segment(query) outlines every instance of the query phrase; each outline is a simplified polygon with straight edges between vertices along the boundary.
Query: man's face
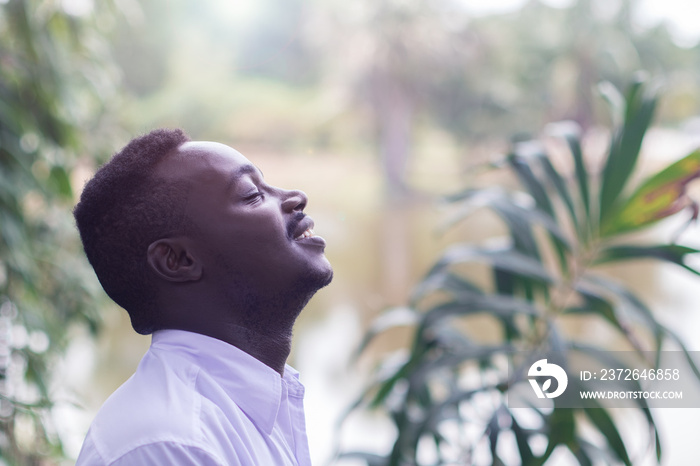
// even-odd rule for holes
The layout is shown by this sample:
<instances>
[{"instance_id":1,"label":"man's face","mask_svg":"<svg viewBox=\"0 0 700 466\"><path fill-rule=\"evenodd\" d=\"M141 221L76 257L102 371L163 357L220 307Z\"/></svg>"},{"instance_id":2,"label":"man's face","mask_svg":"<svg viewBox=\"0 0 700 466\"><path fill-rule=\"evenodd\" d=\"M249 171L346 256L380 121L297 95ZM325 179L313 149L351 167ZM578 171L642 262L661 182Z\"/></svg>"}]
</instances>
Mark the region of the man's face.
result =
<instances>
[{"instance_id":1,"label":"man's face","mask_svg":"<svg viewBox=\"0 0 700 466\"><path fill-rule=\"evenodd\" d=\"M190 186L185 214L190 225L193 252L203 265L203 278L225 290L229 287L244 287L258 294L282 295L292 292L297 288L310 288L304 292L313 292L329 283L332 277L332 269L324 254L325 240L309 233L314 223L302 212L308 199L303 192L285 190L266 184L261 173L247 158L228 146L211 142L189 142L182 145L174 156L168 158L158 168L160 176L187 180Z\"/></svg>"}]
</instances>

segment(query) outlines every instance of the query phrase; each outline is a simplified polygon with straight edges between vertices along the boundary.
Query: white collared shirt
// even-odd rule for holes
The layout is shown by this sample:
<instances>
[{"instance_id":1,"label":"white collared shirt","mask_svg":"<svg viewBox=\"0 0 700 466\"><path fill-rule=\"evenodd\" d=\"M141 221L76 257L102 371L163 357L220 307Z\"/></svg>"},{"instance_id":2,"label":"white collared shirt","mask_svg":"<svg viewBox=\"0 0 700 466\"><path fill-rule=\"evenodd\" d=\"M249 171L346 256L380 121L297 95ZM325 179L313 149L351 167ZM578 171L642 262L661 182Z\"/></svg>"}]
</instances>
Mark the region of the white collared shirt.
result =
<instances>
[{"instance_id":1,"label":"white collared shirt","mask_svg":"<svg viewBox=\"0 0 700 466\"><path fill-rule=\"evenodd\" d=\"M211 337L179 330L163 330L153 333L151 346L141 361L135 374L110 396L98 413L89 430L76 466L214 465L277 466L309 466L310 462L303 407L304 389L295 370L286 365L283 377L266 365L236 347Z\"/></svg>"}]
</instances>

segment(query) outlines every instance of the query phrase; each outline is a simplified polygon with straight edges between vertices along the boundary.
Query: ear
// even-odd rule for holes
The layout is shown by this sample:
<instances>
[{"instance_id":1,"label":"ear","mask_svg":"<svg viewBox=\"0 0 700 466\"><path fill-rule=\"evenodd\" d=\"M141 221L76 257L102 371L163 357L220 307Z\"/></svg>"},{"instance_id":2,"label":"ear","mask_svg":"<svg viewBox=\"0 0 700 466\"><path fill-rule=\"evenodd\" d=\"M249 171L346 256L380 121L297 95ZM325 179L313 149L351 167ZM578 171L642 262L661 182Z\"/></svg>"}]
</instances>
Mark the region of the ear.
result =
<instances>
[{"instance_id":1,"label":"ear","mask_svg":"<svg viewBox=\"0 0 700 466\"><path fill-rule=\"evenodd\" d=\"M194 257L186 246L186 242L181 238L168 238L155 241L149 245L147 252L147 259L150 267L159 277L167 281L176 282L196 281L200 279L202 275L202 267L200 262Z\"/></svg>"}]
</instances>

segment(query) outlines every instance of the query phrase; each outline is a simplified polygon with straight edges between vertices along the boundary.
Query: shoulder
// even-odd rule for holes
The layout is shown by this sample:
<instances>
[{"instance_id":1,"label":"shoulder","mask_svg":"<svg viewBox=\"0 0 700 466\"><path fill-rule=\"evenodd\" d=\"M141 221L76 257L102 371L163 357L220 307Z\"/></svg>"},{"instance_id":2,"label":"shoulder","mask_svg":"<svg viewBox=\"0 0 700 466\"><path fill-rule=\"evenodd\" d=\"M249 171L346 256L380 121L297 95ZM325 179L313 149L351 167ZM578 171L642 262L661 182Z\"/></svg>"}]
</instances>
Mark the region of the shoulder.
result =
<instances>
[{"instance_id":1,"label":"shoulder","mask_svg":"<svg viewBox=\"0 0 700 466\"><path fill-rule=\"evenodd\" d=\"M200 369L194 365L173 365L162 360L156 355L150 352L144 357L136 373L112 394L102 406L90 427L83 450L93 449L108 464L130 452L148 445L160 445L155 449L162 449L169 445L187 445L193 448L197 448L202 436L198 423L200 413L201 399L194 388Z\"/></svg>"},{"instance_id":2,"label":"shoulder","mask_svg":"<svg viewBox=\"0 0 700 466\"><path fill-rule=\"evenodd\" d=\"M92 448L84 448L75 466L126 466L145 465L166 464L172 466L235 466L241 463L232 463L230 457L225 461L203 447L194 445L187 445L175 442L160 441L160 442L150 443L136 447L115 458L103 458Z\"/></svg>"}]
</instances>

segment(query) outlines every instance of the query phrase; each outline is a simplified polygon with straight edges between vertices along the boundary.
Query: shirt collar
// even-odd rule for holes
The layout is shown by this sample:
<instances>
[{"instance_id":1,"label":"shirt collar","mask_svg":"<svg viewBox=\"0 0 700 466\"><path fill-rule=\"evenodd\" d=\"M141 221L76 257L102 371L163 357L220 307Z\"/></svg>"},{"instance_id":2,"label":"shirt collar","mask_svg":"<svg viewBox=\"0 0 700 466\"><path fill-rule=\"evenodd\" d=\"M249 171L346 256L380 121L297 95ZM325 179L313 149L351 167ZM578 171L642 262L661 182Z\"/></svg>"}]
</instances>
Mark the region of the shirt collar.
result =
<instances>
[{"instance_id":1,"label":"shirt collar","mask_svg":"<svg viewBox=\"0 0 700 466\"><path fill-rule=\"evenodd\" d=\"M156 331L152 336L151 351L166 351L170 354L185 358L197 366L216 381L226 392L237 406L257 425L270 435L275 422L282 398L282 379L287 386L290 396L303 397L304 389L298 379L298 372L286 364L283 378L279 373L235 346L215 338L187 331L169 329Z\"/></svg>"}]
</instances>

